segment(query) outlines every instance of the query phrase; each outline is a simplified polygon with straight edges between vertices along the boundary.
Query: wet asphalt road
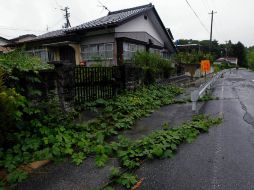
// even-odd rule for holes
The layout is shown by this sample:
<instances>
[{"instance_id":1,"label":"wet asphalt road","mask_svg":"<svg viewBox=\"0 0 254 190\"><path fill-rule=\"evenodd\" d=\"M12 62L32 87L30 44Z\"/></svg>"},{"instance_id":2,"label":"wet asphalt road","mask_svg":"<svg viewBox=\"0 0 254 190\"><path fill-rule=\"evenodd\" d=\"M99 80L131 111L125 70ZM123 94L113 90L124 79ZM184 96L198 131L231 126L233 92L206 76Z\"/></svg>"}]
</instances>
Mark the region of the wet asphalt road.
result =
<instances>
[{"instance_id":1,"label":"wet asphalt road","mask_svg":"<svg viewBox=\"0 0 254 190\"><path fill-rule=\"evenodd\" d=\"M144 164L136 173L140 178L145 177L140 189L145 190L203 190L254 190L254 73L244 70L234 71L228 73L215 84L214 91L214 95L220 98L219 100L209 101L202 108L201 112L217 115L223 115L224 121L221 125L211 128L208 134L201 134L196 141L190 144L185 144L180 147L176 155L171 159L155 160Z\"/></svg>"}]
</instances>

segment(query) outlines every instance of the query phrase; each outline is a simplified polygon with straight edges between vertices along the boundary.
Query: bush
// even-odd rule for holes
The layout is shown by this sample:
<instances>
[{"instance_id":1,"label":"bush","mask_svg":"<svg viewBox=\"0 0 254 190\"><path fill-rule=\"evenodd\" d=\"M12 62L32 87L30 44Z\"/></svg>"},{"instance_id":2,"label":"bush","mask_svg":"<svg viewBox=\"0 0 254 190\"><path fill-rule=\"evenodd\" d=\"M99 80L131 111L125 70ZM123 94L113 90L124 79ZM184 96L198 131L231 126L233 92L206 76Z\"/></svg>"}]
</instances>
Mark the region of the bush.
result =
<instances>
[{"instance_id":1,"label":"bush","mask_svg":"<svg viewBox=\"0 0 254 190\"><path fill-rule=\"evenodd\" d=\"M169 77L172 70L172 66L171 61L163 58L158 54L147 52L137 52L134 56L133 61L135 65L140 67L144 69L145 73L145 84L151 84L155 82L157 78L167 78Z\"/></svg>"},{"instance_id":2,"label":"bush","mask_svg":"<svg viewBox=\"0 0 254 190\"><path fill-rule=\"evenodd\" d=\"M187 64L196 64L200 63L201 60L208 59L212 61L213 59L212 55L210 54L206 54L200 51L192 51L191 53L187 52L180 52L174 55L173 59L176 63Z\"/></svg>"},{"instance_id":3,"label":"bush","mask_svg":"<svg viewBox=\"0 0 254 190\"><path fill-rule=\"evenodd\" d=\"M48 64L42 63L41 62L40 58L35 56L31 56L26 53L24 49L17 49L9 53L4 54L0 54L0 66L6 73L7 74L11 74L14 68L20 71L24 71L29 72L27 71L32 71L36 72L40 70L51 69L53 68L53 66Z\"/></svg>"},{"instance_id":4,"label":"bush","mask_svg":"<svg viewBox=\"0 0 254 190\"><path fill-rule=\"evenodd\" d=\"M18 126L18 123L22 121L22 113L21 109L24 108L24 107L26 103L26 99L15 91L15 89L7 88L4 86L4 82L3 79L4 73L2 69L0 67L0 118L0 146L2 147L7 144L9 144L7 139L6 138L8 133L10 133L16 130Z\"/></svg>"}]
</instances>

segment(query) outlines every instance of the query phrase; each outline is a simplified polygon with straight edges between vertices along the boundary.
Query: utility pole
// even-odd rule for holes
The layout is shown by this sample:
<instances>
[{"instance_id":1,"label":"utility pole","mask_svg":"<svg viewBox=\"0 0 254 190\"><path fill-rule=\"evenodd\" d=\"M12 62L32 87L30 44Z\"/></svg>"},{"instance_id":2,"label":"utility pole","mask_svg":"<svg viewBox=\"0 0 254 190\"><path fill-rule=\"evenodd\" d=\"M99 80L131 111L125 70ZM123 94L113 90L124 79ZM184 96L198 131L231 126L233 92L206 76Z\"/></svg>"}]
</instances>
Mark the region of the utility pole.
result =
<instances>
[{"instance_id":1,"label":"utility pole","mask_svg":"<svg viewBox=\"0 0 254 190\"><path fill-rule=\"evenodd\" d=\"M212 9L212 12L208 14L211 14L211 23L210 36L209 49L209 50L211 54L212 46L212 40L213 26L213 18L214 14L218 13L216 11L215 13Z\"/></svg>"},{"instance_id":2,"label":"utility pole","mask_svg":"<svg viewBox=\"0 0 254 190\"><path fill-rule=\"evenodd\" d=\"M64 7L66 8L60 10L64 11L64 16L66 20L66 23L61 27L63 28L67 28L71 27L69 19L70 15L69 11L68 13L69 7Z\"/></svg>"}]
</instances>

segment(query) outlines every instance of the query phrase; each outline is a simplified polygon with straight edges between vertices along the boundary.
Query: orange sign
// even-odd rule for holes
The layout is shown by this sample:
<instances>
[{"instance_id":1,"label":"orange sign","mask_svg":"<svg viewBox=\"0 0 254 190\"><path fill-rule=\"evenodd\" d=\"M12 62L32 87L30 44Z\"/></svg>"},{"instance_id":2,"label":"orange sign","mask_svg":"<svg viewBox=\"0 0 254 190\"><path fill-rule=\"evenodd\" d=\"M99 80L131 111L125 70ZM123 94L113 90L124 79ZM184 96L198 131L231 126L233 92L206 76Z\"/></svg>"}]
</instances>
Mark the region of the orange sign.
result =
<instances>
[{"instance_id":1,"label":"orange sign","mask_svg":"<svg viewBox=\"0 0 254 190\"><path fill-rule=\"evenodd\" d=\"M201 71L205 72L209 72L210 70L210 60L201 60Z\"/></svg>"}]
</instances>

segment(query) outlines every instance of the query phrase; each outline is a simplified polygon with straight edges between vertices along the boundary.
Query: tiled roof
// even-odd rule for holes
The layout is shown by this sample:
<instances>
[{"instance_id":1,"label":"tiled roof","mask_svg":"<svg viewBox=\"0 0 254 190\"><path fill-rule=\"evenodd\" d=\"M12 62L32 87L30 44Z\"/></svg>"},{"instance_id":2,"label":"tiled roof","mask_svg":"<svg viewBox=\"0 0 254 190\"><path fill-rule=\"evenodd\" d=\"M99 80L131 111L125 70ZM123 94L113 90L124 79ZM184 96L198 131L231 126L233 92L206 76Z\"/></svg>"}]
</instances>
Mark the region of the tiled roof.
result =
<instances>
[{"instance_id":1,"label":"tiled roof","mask_svg":"<svg viewBox=\"0 0 254 190\"><path fill-rule=\"evenodd\" d=\"M63 36L66 34L65 31L65 29L61 29L61 30L52 31L38 36L34 39L32 40L38 40L43 39L56 37Z\"/></svg>"},{"instance_id":2,"label":"tiled roof","mask_svg":"<svg viewBox=\"0 0 254 190\"><path fill-rule=\"evenodd\" d=\"M118 25L126 21L151 9L154 7L152 4L147 4L149 5L145 5L137 7L111 12L110 11L108 15L92 21L76 26L71 28L54 31L43 34L32 40L32 41L56 37L60 37L72 32L82 30L86 30L98 28L108 26L113 26Z\"/></svg>"},{"instance_id":3,"label":"tiled roof","mask_svg":"<svg viewBox=\"0 0 254 190\"><path fill-rule=\"evenodd\" d=\"M10 39L10 41L17 41L21 39L28 38L29 37L34 38L37 36L33 34L26 34L24 35L23 35Z\"/></svg>"},{"instance_id":4,"label":"tiled roof","mask_svg":"<svg viewBox=\"0 0 254 190\"><path fill-rule=\"evenodd\" d=\"M148 4L148 5L141 6L128 9L124 9L119 11L111 12L106 16L100 18L86 23L80 25L72 28L70 28L66 32L79 30L84 30L94 28L111 25L116 25L120 24L128 19L129 19L138 15L152 8L153 8L153 6L152 4Z\"/></svg>"}]
</instances>

